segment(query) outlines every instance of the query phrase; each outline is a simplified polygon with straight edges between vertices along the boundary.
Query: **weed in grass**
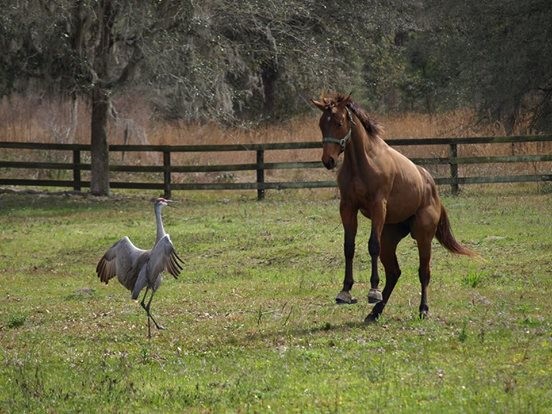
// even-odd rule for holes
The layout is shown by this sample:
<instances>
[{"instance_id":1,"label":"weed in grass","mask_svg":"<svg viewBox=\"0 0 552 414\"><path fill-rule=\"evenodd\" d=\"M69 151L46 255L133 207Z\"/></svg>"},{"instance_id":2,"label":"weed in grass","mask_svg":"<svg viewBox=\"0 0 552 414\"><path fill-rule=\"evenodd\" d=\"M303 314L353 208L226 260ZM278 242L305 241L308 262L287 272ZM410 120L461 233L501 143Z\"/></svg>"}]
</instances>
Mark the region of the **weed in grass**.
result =
<instances>
[{"instance_id":1,"label":"weed in grass","mask_svg":"<svg viewBox=\"0 0 552 414\"><path fill-rule=\"evenodd\" d=\"M11 314L9 318L7 323L7 327L11 329L18 328L24 325L24 324L26 320L26 316L21 314Z\"/></svg>"},{"instance_id":2,"label":"weed in grass","mask_svg":"<svg viewBox=\"0 0 552 414\"><path fill-rule=\"evenodd\" d=\"M147 346L143 346L141 349L141 363L144 364L151 362L151 359L150 350Z\"/></svg>"},{"instance_id":3,"label":"weed in grass","mask_svg":"<svg viewBox=\"0 0 552 414\"><path fill-rule=\"evenodd\" d=\"M527 316L523 319L523 323L526 327L535 328L540 327L542 323L542 321L536 319L529 316Z\"/></svg>"},{"instance_id":4,"label":"weed in grass","mask_svg":"<svg viewBox=\"0 0 552 414\"><path fill-rule=\"evenodd\" d=\"M458 335L458 340L462 343L466 342L466 341L468 338L467 325L467 321L464 321L461 329Z\"/></svg>"},{"instance_id":5,"label":"weed in grass","mask_svg":"<svg viewBox=\"0 0 552 414\"><path fill-rule=\"evenodd\" d=\"M96 293L95 289L89 288L79 288L72 293L66 296L66 300L71 301L76 300L74 301L88 300L93 298L96 297Z\"/></svg>"},{"instance_id":6,"label":"weed in grass","mask_svg":"<svg viewBox=\"0 0 552 414\"><path fill-rule=\"evenodd\" d=\"M531 305L527 303L521 303L517 305L516 310L524 315L528 314L531 310Z\"/></svg>"},{"instance_id":7,"label":"weed in grass","mask_svg":"<svg viewBox=\"0 0 552 414\"><path fill-rule=\"evenodd\" d=\"M26 399L41 398L44 394L44 380L42 370L38 364L30 364L28 360L16 360L11 362L14 375L13 379L16 385L20 388L22 395L26 397Z\"/></svg>"},{"instance_id":8,"label":"weed in grass","mask_svg":"<svg viewBox=\"0 0 552 414\"><path fill-rule=\"evenodd\" d=\"M108 401L114 402L118 402L133 398L137 390L133 381L130 375L132 368L127 358L123 354L117 359L113 360L109 359L100 361L98 372L93 372L96 376L94 383L95 392L102 396Z\"/></svg>"},{"instance_id":9,"label":"weed in grass","mask_svg":"<svg viewBox=\"0 0 552 414\"><path fill-rule=\"evenodd\" d=\"M474 271L469 271L463 280L465 285L470 286L468 287L474 288L478 287L481 283L483 281L484 277L482 272Z\"/></svg>"},{"instance_id":10,"label":"weed in grass","mask_svg":"<svg viewBox=\"0 0 552 414\"><path fill-rule=\"evenodd\" d=\"M374 361L369 368L365 374L368 380L373 383L381 383L386 380L388 375L388 371L386 365L381 361Z\"/></svg>"},{"instance_id":11,"label":"weed in grass","mask_svg":"<svg viewBox=\"0 0 552 414\"><path fill-rule=\"evenodd\" d=\"M480 344L483 344L485 342L485 338L486 332L484 328L481 328L479 332L478 337Z\"/></svg>"},{"instance_id":12,"label":"weed in grass","mask_svg":"<svg viewBox=\"0 0 552 414\"><path fill-rule=\"evenodd\" d=\"M552 194L552 182L539 182L537 185L538 191L542 194Z\"/></svg>"}]
</instances>

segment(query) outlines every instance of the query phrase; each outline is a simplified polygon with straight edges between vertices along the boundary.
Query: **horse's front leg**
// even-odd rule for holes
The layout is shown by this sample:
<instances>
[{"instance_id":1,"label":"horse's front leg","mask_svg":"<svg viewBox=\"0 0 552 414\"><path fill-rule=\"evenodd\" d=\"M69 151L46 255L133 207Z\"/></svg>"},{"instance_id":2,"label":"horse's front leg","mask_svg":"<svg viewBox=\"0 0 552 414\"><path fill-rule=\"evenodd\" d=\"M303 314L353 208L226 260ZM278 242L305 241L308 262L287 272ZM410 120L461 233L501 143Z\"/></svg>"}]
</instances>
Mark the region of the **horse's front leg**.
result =
<instances>
[{"instance_id":1,"label":"horse's front leg","mask_svg":"<svg viewBox=\"0 0 552 414\"><path fill-rule=\"evenodd\" d=\"M372 225L368 248L371 259L371 274L370 281L371 287L368 296L368 303L379 303L382 299L382 294L379 288L378 260L380 255L381 245L381 236L385 222L386 212L386 204L385 199L374 203L372 207L371 214Z\"/></svg>"},{"instance_id":2,"label":"horse's front leg","mask_svg":"<svg viewBox=\"0 0 552 414\"><path fill-rule=\"evenodd\" d=\"M354 298L353 298L350 292L354 284L353 271L353 260L355 252L355 241L358 224L357 220L358 210L349 206L342 202L340 206L340 213L344 231L344 245L345 267L345 274L343 284L343 289L338 294L336 298L336 304L353 304L358 301Z\"/></svg>"}]
</instances>

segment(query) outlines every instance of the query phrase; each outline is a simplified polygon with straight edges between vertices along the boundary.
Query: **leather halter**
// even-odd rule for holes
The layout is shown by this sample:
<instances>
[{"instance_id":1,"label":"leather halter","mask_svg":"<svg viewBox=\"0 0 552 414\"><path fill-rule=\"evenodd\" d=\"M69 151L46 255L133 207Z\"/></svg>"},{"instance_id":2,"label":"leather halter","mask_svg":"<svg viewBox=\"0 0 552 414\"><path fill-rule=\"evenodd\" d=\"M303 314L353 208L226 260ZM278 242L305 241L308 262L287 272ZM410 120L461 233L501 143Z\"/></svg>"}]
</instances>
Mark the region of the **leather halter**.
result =
<instances>
[{"instance_id":1,"label":"leather halter","mask_svg":"<svg viewBox=\"0 0 552 414\"><path fill-rule=\"evenodd\" d=\"M350 108L346 108L350 125L349 130L345 136L343 138L339 139L329 136L324 136L322 140L323 140L323 144L330 143L334 143L340 145L342 153L344 151L346 146L350 139L352 134L352 125L355 125L355 122L353 120L352 115L349 109Z\"/></svg>"}]
</instances>

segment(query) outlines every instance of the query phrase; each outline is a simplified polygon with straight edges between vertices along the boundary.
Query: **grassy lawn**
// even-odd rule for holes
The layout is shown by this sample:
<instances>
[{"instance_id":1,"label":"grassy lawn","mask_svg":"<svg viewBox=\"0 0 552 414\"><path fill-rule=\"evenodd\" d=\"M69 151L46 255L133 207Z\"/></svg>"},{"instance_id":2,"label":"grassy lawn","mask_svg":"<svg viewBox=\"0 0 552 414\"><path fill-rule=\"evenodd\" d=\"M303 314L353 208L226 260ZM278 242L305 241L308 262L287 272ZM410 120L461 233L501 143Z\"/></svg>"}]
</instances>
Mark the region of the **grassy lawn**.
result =
<instances>
[{"instance_id":1,"label":"grassy lawn","mask_svg":"<svg viewBox=\"0 0 552 414\"><path fill-rule=\"evenodd\" d=\"M115 279L107 286L100 283L95 274L96 263L111 244L126 234L139 247L150 248L156 233L149 196L126 195L99 200L84 196L0 194L0 412L448 412L513 413L552 412L552 194L529 185L471 188L458 197L443 196L457 238L484 256L480 261L452 255L435 243L429 298L430 319L418 320L419 291L415 242L406 238L398 248L403 274L378 324L366 326L362 323L370 308L365 298L369 288L368 220L360 220L355 261L357 305L341 306L333 304L343 278L342 232L334 190L269 192L265 201L256 202L254 193L176 193L177 205L164 211L165 226L186 266L180 279L166 278L154 299L152 311L168 330L156 331L148 341L145 313Z\"/></svg>"}]
</instances>

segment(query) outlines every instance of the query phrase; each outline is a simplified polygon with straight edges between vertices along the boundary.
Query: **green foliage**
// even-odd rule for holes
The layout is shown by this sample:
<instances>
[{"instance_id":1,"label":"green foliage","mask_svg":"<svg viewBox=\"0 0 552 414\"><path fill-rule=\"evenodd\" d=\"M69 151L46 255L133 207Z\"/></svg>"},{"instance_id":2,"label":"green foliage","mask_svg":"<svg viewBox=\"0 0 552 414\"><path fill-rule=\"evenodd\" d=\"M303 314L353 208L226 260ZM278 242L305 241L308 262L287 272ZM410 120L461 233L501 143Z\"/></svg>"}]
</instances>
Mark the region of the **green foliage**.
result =
<instances>
[{"instance_id":1,"label":"green foliage","mask_svg":"<svg viewBox=\"0 0 552 414\"><path fill-rule=\"evenodd\" d=\"M459 102L477 107L484 116L502 123L506 132L510 134L521 121L528 119L529 127L544 131L552 131L552 79L548 69L552 64L552 33L547 28L552 18L552 9L546 0L514 1L482 1L471 0L465 2L445 1L427 2L426 7L433 19L430 30L419 38L425 43L415 42L415 48L427 54L422 60L422 68L435 64L435 73L428 72L426 79L434 80L437 88L444 87L443 96L452 97L453 103L457 95L462 98Z\"/></svg>"},{"instance_id":2,"label":"green foliage","mask_svg":"<svg viewBox=\"0 0 552 414\"><path fill-rule=\"evenodd\" d=\"M167 278L154 298L152 311L168 330L155 332L151 341L146 338L146 319L143 311L115 280L106 286L98 281L94 271L98 259L114 241L127 234L137 246L149 247L155 238L153 214L147 195L122 194L118 197L100 200L83 196L0 194L0 271L2 275L0 317L0 412L109 412L113 411L196 412L346 412L491 412L498 407L505 412L546 412L552 402L548 385L552 380L550 370L551 290L549 249L552 245L550 222L552 199L529 185L466 190L461 197L444 198L456 236L482 254L483 261L453 256L435 244L429 298L430 318L418 320L419 287L416 249L412 241L405 239L397 252L403 273L379 323L367 327L362 322L369 310L365 297L369 286L368 221L361 219L355 259L356 282L353 291L360 303L350 306L335 306L334 297L343 283L342 231L333 190L270 192L264 202L255 202L255 194L178 192L174 197L180 201L164 211L166 228L186 265L180 279ZM475 290L462 280L463 274L483 275ZM16 328L9 328L18 315L25 315L24 323Z\"/></svg>"},{"instance_id":3,"label":"green foliage","mask_svg":"<svg viewBox=\"0 0 552 414\"><path fill-rule=\"evenodd\" d=\"M478 271L471 271L467 273L467 274L464 278L464 283L468 286L475 288L479 285L480 285L483 279L484 278L482 273Z\"/></svg>"},{"instance_id":4,"label":"green foliage","mask_svg":"<svg viewBox=\"0 0 552 414\"><path fill-rule=\"evenodd\" d=\"M467 322L465 321L458 335L458 340L462 343L466 342L468 338L467 327Z\"/></svg>"},{"instance_id":5,"label":"green foliage","mask_svg":"<svg viewBox=\"0 0 552 414\"><path fill-rule=\"evenodd\" d=\"M309 110L306 99L326 89L355 91L357 97L373 96L371 88L367 90L363 81L366 63L374 61L374 49L383 50L395 31L414 24L407 12L412 2L365 2L349 1L323 4L310 0L295 0L283 3L254 1L236 2L224 0L197 3L176 1L155 2L137 7L133 1L119 0L111 2L71 2L41 3L9 1L3 19L1 43L9 52L0 61L0 73L5 73L0 93L8 93L18 86L24 90L30 79L39 79L45 87L57 92L86 94L99 87L118 93L130 81L156 105L163 117L227 121L246 120L276 120ZM385 75L384 86L392 74L378 68L395 66L393 62L384 62L370 74L371 78Z\"/></svg>"},{"instance_id":6,"label":"green foliage","mask_svg":"<svg viewBox=\"0 0 552 414\"><path fill-rule=\"evenodd\" d=\"M547 0L507 1L364 1L319 2L312 0L295 0L280 2L214 0L207 2L176 1L150 2L139 7L129 0L107 2L83 1L33 2L9 0L0 18L0 45L5 52L0 58L0 95L37 87L35 80L52 93L86 94L99 87L115 92L124 92L123 87L136 89L153 103L162 117L231 122L272 122L310 110L307 99L325 90L353 91L355 99L369 103L369 109L392 111L417 110L431 113L466 106L479 108L481 114L502 123L508 134L521 122L540 131L550 131L552 123L552 80L549 69L552 64L552 37L548 28L552 13ZM99 27L110 27L105 33Z\"/></svg>"},{"instance_id":7,"label":"green foliage","mask_svg":"<svg viewBox=\"0 0 552 414\"><path fill-rule=\"evenodd\" d=\"M17 328L23 326L25 322L26 318L26 316L18 314L14 314L9 316L7 323L7 327L10 328Z\"/></svg>"}]
</instances>

